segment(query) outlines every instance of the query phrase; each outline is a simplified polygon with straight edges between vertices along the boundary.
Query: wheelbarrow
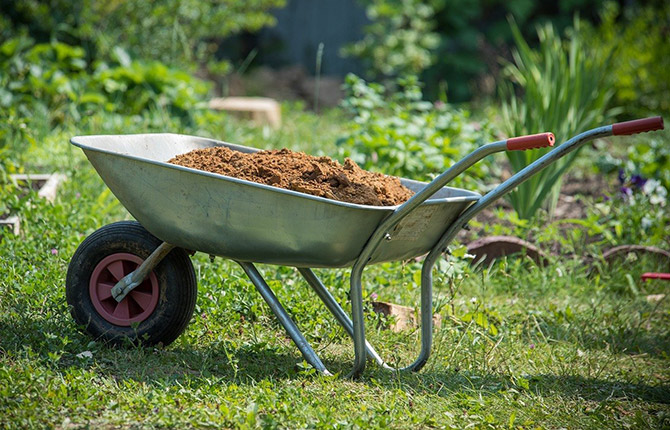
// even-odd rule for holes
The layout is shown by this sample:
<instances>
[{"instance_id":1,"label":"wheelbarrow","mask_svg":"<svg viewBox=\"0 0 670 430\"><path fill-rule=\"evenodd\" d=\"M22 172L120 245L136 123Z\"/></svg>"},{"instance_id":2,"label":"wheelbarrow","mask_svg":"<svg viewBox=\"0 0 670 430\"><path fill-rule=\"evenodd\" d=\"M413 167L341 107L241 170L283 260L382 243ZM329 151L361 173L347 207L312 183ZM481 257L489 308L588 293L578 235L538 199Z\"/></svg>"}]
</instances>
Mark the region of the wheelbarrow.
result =
<instances>
[{"instance_id":1,"label":"wheelbarrow","mask_svg":"<svg viewBox=\"0 0 670 430\"><path fill-rule=\"evenodd\" d=\"M82 149L102 179L137 222L119 222L104 226L87 237L73 254L66 276L66 297L75 321L93 336L114 343L170 344L184 331L193 314L197 292L197 282L189 254L198 251L233 260L240 265L310 365L324 374L330 373L276 297L253 263L294 266L353 340L355 356L350 377L360 376L369 357L385 369L419 371L429 359L432 342L432 271L435 264L460 229L464 228L472 217L553 162L593 139L614 135L627 135L664 128L661 116L594 128L578 135L555 148L484 195L445 185L485 156L502 151L554 146L554 135L547 133L518 137L482 145L429 183L400 179L415 195L403 204L390 207L367 206L336 201L167 163L173 157L201 147L224 146L249 154L257 149L199 137L171 134L76 136L70 142ZM425 255L421 271L421 350L415 362L401 369L391 368L365 339L361 277L365 267L374 263L409 259ZM350 285L351 319L312 270L316 268L351 267Z\"/></svg>"}]
</instances>

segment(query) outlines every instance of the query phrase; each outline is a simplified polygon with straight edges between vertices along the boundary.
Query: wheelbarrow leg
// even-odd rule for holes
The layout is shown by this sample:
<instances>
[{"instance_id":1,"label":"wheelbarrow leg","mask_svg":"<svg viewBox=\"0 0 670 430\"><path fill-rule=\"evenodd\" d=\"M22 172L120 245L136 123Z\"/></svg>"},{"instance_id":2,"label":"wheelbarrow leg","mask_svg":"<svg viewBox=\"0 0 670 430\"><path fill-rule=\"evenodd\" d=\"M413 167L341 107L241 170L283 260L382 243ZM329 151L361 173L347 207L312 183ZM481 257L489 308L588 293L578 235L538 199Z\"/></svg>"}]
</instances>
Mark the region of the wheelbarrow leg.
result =
<instances>
[{"instance_id":1,"label":"wheelbarrow leg","mask_svg":"<svg viewBox=\"0 0 670 430\"><path fill-rule=\"evenodd\" d=\"M432 271L434 262L425 259L422 266L421 281L421 296L420 303L421 315L420 319L421 323L421 350L419 355L415 362L400 370L419 371L427 362L431 352L433 335L433 318L432 295Z\"/></svg>"},{"instance_id":2,"label":"wheelbarrow leg","mask_svg":"<svg viewBox=\"0 0 670 430\"><path fill-rule=\"evenodd\" d=\"M327 375L331 375L308 342L283 307L271 289L253 264L244 262L237 262L243 269L256 288L264 299L288 334L301 352L306 361L318 371Z\"/></svg>"},{"instance_id":3,"label":"wheelbarrow leg","mask_svg":"<svg viewBox=\"0 0 670 430\"><path fill-rule=\"evenodd\" d=\"M432 346L432 330L433 326L432 313L432 271L433 263L428 264L424 264L422 271L421 306L421 330L422 348L419 356L414 363L406 367L397 369L387 364L380 356L369 342L364 341L367 356L373 359L382 367L388 370L401 371L419 371L426 363L430 354ZM354 339L354 327L352 321L312 270L305 268L298 268L299 271L336 319L349 335Z\"/></svg>"},{"instance_id":4,"label":"wheelbarrow leg","mask_svg":"<svg viewBox=\"0 0 670 430\"><path fill-rule=\"evenodd\" d=\"M347 314L312 270L307 268L298 268L299 271L327 308L353 340L354 334L353 323ZM365 344L366 351L368 356L373 359L381 366L386 368L390 368L381 358L372 345L366 341Z\"/></svg>"},{"instance_id":5,"label":"wheelbarrow leg","mask_svg":"<svg viewBox=\"0 0 670 430\"><path fill-rule=\"evenodd\" d=\"M421 350L416 360L411 364L405 367L397 368L388 365L380 358L374 357L385 369L397 372L406 371L418 371L425 366L431 353L432 345L433 316L432 307L432 270L436 259L427 258L422 266L421 289ZM362 345L367 345L364 336L364 318L362 310L362 290L361 281L362 267L357 270L355 265L351 279L351 294L354 331L353 335L356 358L354 367L351 376L356 377L365 369L365 363Z\"/></svg>"},{"instance_id":6,"label":"wheelbarrow leg","mask_svg":"<svg viewBox=\"0 0 670 430\"><path fill-rule=\"evenodd\" d=\"M435 261L424 262L422 273L421 306L421 327L422 347L418 358L409 366L402 368L395 368L385 364L380 357L378 361L385 369L396 371L418 371L425 365L430 354L432 343L432 330L433 326L432 315L432 268ZM362 285L361 280L364 264L357 264L353 267L350 281L351 287L350 293L352 305L353 329L353 335L355 355L354 367L349 376L355 378L364 371L366 362L366 348L364 319L362 299Z\"/></svg>"},{"instance_id":7,"label":"wheelbarrow leg","mask_svg":"<svg viewBox=\"0 0 670 430\"><path fill-rule=\"evenodd\" d=\"M352 336L354 344L354 350L355 354L354 361L354 367L348 377L352 378L356 378L360 376L364 370L366 365L366 348L365 333L364 316L362 298L362 281L361 283L362 274L365 264L359 264L360 260L352 267L350 282L350 298L352 305L353 332Z\"/></svg>"}]
</instances>

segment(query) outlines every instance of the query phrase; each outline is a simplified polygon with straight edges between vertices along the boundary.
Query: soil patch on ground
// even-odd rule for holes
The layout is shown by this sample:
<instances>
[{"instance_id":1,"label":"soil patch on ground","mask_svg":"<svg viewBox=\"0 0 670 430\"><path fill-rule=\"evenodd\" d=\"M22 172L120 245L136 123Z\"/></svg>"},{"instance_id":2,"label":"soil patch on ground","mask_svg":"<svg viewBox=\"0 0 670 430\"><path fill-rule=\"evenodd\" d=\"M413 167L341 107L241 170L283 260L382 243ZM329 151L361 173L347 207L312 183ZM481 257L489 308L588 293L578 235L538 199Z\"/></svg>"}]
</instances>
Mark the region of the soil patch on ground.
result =
<instances>
[{"instance_id":1,"label":"soil patch on ground","mask_svg":"<svg viewBox=\"0 0 670 430\"><path fill-rule=\"evenodd\" d=\"M224 147L213 147L193 151L172 158L168 162L174 164L277 187L340 201L372 206L391 206L403 203L413 195L412 191L402 185L398 178L363 170L351 159L345 159L344 165L328 157L318 157L286 149L261 151L253 153L244 153Z\"/></svg>"}]
</instances>

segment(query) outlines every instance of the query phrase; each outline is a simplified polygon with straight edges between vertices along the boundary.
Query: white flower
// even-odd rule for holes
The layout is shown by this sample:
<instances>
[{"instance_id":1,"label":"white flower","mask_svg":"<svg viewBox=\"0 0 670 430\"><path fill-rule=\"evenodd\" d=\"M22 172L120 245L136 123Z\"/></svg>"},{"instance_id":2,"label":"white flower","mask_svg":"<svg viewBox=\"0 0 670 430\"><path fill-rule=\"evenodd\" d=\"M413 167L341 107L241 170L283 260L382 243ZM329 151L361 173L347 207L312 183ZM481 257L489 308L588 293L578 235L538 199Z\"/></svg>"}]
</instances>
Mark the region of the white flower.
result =
<instances>
[{"instance_id":1,"label":"white flower","mask_svg":"<svg viewBox=\"0 0 670 430\"><path fill-rule=\"evenodd\" d=\"M649 195L653 193L660 184L660 181L653 179L648 179L644 185L643 188L643 192L644 194Z\"/></svg>"},{"instance_id":2,"label":"white flower","mask_svg":"<svg viewBox=\"0 0 670 430\"><path fill-rule=\"evenodd\" d=\"M656 192L650 196L650 202L655 205L665 206L665 205L667 201L667 190L663 186L659 186L658 188L657 186Z\"/></svg>"},{"instance_id":3,"label":"white flower","mask_svg":"<svg viewBox=\"0 0 670 430\"><path fill-rule=\"evenodd\" d=\"M76 355L76 357L81 358L91 358L93 357L93 353L90 351L84 351Z\"/></svg>"},{"instance_id":4,"label":"white flower","mask_svg":"<svg viewBox=\"0 0 670 430\"><path fill-rule=\"evenodd\" d=\"M649 196L649 200L651 204L656 205L665 206L667 199L667 190L659 181L654 179L649 179L645 184L643 188L643 193Z\"/></svg>"}]
</instances>

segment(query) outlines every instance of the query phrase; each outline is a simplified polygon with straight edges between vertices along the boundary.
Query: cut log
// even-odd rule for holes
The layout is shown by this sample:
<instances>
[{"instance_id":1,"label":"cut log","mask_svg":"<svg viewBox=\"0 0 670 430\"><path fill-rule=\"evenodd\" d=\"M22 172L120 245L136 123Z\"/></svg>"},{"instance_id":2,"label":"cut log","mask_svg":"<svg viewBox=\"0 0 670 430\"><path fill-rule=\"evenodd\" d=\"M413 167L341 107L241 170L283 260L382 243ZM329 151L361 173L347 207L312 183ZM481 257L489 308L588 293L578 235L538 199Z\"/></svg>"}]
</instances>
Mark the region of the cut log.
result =
<instances>
[{"instance_id":1,"label":"cut log","mask_svg":"<svg viewBox=\"0 0 670 430\"><path fill-rule=\"evenodd\" d=\"M250 113L253 121L259 124L268 124L275 129L281 127L281 112L279 103L275 99L260 97L228 97L226 98L215 98L209 101L209 106L211 109L238 112L243 112Z\"/></svg>"}]
</instances>

